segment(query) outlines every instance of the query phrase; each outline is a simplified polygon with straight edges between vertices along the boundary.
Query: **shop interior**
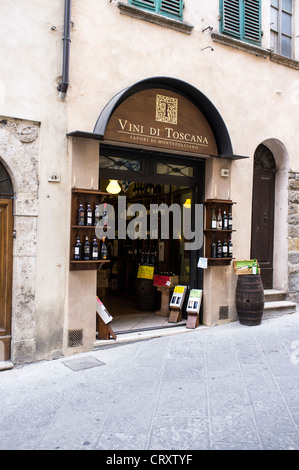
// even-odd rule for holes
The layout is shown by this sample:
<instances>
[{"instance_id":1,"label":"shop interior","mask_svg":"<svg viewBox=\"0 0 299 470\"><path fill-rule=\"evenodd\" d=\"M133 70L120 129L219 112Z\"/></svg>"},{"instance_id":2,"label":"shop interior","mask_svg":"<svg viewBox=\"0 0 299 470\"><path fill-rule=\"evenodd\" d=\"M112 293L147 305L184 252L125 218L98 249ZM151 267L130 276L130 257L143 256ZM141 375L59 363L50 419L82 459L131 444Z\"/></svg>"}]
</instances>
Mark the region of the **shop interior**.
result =
<instances>
[{"instance_id":1,"label":"shop interior","mask_svg":"<svg viewBox=\"0 0 299 470\"><path fill-rule=\"evenodd\" d=\"M113 156L107 152L107 156L100 158L100 169L99 190L108 193L106 200L114 208L115 220L115 239L106 238L107 257L110 261L97 270L97 295L113 319L111 325L115 334L186 325L186 316L184 308L181 319L171 324L160 304L165 304L165 294L169 302L173 294L174 284L193 288L200 282L196 277L195 259L197 255L192 251L186 251L183 228L183 211L169 211L169 236L162 235L161 217L164 211L157 211L158 226L151 226L150 219L151 208L164 204L168 207L174 204L181 208L186 207L191 210L198 195L196 189L195 169L193 165L177 162L151 162L155 175L151 175L145 168L144 162ZM154 276L167 275L173 282L166 293L154 284L153 275L150 280L140 274L140 267L150 268ZM146 227L142 227L138 220L139 211L135 212L135 205L130 216L127 212L131 204L142 204L146 210ZM118 196L126 196L126 213L119 214ZM119 235L121 217L125 217L126 237ZM180 225L181 230L176 235L175 233Z\"/></svg>"}]
</instances>

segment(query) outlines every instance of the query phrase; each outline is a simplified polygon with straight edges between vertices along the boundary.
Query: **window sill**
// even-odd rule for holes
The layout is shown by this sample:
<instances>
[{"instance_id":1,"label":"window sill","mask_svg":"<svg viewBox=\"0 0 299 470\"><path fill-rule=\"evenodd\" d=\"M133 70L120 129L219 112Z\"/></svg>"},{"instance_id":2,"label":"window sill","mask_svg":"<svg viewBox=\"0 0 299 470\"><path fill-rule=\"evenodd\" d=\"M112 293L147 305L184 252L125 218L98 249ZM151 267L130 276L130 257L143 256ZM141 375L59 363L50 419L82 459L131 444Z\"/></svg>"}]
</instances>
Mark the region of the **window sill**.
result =
<instances>
[{"instance_id":1,"label":"window sill","mask_svg":"<svg viewBox=\"0 0 299 470\"><path fill-rule=\"evenodd\" d=\"M265 58L269 57L270 53L271 52L259 46L255 45L227 36L223 34L217 33L212 33L211 36L214 42L215 42L241 50L248 52L260 57Z\"/></svg>"},{"instance_id":2,"label":"window sill","mask_svg":"<svg viewBox=\"0 0 299 470\"><path fill-rule=\"evenodd\" d=\"M281 55L273 52L271 53L270 54L270 59L271 61L285 66L290 67L294 69L299 70L299 61Z\"/></svg>"},{"instance_id":3,"label":"window sill","mask_svg":"<svg viewBox=\"0 0 299 470\"><path fill-rule=\"evenodd\" d=\"M135 18L153 23L157 25L173 29L186 34L191 34L191 30L195 27L187 23L186 23L160 15L146 11L134 6L128 5L119 1L117 5L119 9L121 14L125 14Z\"/></svg>"},{"instance_id":4,"label":"window sill","mask_svg":"<svg viewBox=\"0 0 299 470\"><path fill-rule=\"evenodd\" d=\"M214 42L248 52L260 57L269 58L272 62L289 67L294 69L299 70L299 61L281 55L270 51L259 46L248 43L242 41L223 34L217 33L212 33L211 36Z\"/></svg>"}]
</instances>

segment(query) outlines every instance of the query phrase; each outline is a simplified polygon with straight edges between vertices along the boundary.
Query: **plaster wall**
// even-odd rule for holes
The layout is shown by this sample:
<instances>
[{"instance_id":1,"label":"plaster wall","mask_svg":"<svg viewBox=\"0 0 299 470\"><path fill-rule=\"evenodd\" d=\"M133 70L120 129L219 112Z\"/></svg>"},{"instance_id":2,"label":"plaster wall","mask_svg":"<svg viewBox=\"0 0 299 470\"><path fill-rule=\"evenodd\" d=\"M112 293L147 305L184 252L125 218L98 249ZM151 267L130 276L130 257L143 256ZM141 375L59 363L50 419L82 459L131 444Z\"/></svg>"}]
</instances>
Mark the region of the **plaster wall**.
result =
<instances>
[{"instance_id":1,"label":"plaster wall","mask_svg":"<svg viewBox=\"0 0 299 470\"><path fill-rule=\"evenodd\" d=\"M69 213L68 196L69 192L67 166L67 104L60 100L57 90L61 72L64 2L56 0L47 3L34 0L27 2L16 0L13 4L7 0L1 0L0 41L3 46L0 51L1 72L0 81L0 111L3 119L23 127L38 122L38 137L34 145L34 152L30 153L30 144L23 144L23 150L17 149L20 144L12 135L3 136L2 144L6 147L0 155L4 162L10 162L11 148L17 150L18 165L10 168L10 174L15 182L22 178L21 187L15 185L15 225L17 232L17 238L15 242L14 276L22 272L23 277L18 280L14 277L13 294L14 301L13 316L13 330L14 338L12 356L16 362L38 359L61 353L62 345L66 279L66 258L67 252L65 240L69 237L68 217ZM27 173L26 160L28 153L35 163L36 188L32 199L31 184L33 174ZM22 311L17 309L18 301L18 289L31 292L30 300ZM24 220L19 218L19 204L35 212L24 226ZM48 176L56 172L60 178L60 183L48 183ZM35 256L25 254L30 244L34 244ZM22 232L26 240L25 246L19 244L18 238ZM26 268L20 265L26 261ZM30 315L25 311L30 307Z\"/></svg>"},{"instance_id":2,"label":"plaster wall","mask_svg":"<svg viewBox=\"0 0 299 470\"><path fill-rule=\"evenodd\" d=\"M69 271L69 263L66 274L68 281L68 288L66 298L66 306L64 314L64 320L65 328L63 353L67 355L86 350L91 350L95 341L96 321L96 315L95 310L96 306L97 270ZM72 139L70 143L71 169L70 187L94 189L98 189L99 148L98 142L84 139ZM82 330L83 334L82 342L79 346L73 347L68 347L68 332L71 330ZM68 254L70 248L68 246Z\"/></svg>"}]
</instances>

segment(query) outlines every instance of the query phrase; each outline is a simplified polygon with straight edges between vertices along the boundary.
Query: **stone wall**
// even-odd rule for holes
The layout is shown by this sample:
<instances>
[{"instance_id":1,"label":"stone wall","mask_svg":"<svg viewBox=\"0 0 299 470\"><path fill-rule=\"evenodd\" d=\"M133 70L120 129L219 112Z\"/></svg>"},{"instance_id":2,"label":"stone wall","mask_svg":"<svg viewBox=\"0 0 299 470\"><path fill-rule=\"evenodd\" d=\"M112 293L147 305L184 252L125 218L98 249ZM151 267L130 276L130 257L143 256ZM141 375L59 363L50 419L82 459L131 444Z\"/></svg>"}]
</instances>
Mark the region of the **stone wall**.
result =
<instances>
[{"instance_id":1,"label":"stone wall","mask_svg":"<svg viewBox=\"0 0 299 470\"><path fill-rule=\"evenodd\" d=\"M14 363L25 362L30 362L35 359L36 343L35 287L36 283L35 273L36 263L37 229L39 190L38 172L39 156L39 124L37 123L0 116L0 158L11 177L14 193L14 207L13 211L15 236L13 243L13 287L12 310L12 359Z\"/></svg>"},{"instance_id":2,"label":"stone wall","mask_svg":"<svg viewBox=\"0 0 299 470\"><path fill-rule=\"evenodd\" d=\"M289 299L296 302L299 302L299 173L289 172L289 213L288 217L289 233L289 244L288 267L289 293Z\"/></svg>"}]
</instances>

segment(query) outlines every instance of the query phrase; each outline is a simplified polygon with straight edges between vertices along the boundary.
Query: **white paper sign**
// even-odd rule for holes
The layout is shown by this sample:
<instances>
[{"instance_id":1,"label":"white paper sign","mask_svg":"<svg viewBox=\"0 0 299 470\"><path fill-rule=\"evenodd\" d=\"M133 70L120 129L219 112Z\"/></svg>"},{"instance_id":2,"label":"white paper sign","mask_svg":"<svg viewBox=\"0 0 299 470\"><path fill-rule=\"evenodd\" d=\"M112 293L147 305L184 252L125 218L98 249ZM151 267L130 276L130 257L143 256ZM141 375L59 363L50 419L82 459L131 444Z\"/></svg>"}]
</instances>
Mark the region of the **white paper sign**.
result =
<instances>
[{"instance_id":1,"label":"white paper sign","mask_svg":"<svg viewBox=\"0 0 299 470\"><path fill-rule=\"evenodd\" d=\"M197 267L199 268L206 269L207 269L208 265L207 258L202 258L200 257L198 261Z\"/></svg>"},{"instance_id":2,"label":"white paper sign","mask_svg":"<svg viewBox=\"0 0 299 470\"><path fill-rule=\"evenodd\" d=\"M107 310L103 304L97 296L96 299L96 310L97 312L104 322L106 324L110 323L113 319L113 318Z\"/></svg>"}]
</instances>

